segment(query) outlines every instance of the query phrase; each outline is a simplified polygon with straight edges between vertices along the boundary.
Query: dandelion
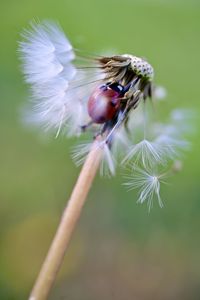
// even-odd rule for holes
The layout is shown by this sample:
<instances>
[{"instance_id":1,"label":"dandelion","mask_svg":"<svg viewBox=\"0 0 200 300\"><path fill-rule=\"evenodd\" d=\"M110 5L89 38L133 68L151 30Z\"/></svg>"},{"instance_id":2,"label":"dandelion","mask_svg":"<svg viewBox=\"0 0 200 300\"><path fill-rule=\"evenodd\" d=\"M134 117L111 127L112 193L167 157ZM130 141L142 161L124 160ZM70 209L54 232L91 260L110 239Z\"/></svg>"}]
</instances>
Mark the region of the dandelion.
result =
<instances>
[{"instance_id":1,"label":"dandelion","mask_svg":"<svg viewBox=\"0 0 200 300\"><path fill-rule=\"evenodd\" d=\"M77 165L83 164L80 174L62 218L56 235L37 281L29 299L46 299L60 266L74 228L78 220L87 195L99 166L102 174L115 175L117 165L122 168L128 163L131 167L131 174L126 176L126 185L130 191L135 188L139 189L138 203L148 202L149 210L153 204L153 198L157 197L159 205L163 206L160 194L160 188L165 173L155 172L159 168L166 167L169 162L172 166L173 160L177 160L183 148L189 148L184 136L186 131L185 112L172 111L169 124L154 123L153 119L149 111L151 104L150 98L162 98L166 96L165 88L156 88L153 83L154 69L147 61L139 57L128 54L105 56L84 55L81 51L74 49L59 25L46 21L41 23L32 23L30 29L24 31L22 35L23 39L19 46L19 51L22 62L22 67L26 82L31 86L31 105L26 116L29 121L41 126L46 130L52 130L57 138L62 133L68 136L79 136L87 131L91 139L75 147L72 152L72 157Z\"/></svg>"}]
</instances>

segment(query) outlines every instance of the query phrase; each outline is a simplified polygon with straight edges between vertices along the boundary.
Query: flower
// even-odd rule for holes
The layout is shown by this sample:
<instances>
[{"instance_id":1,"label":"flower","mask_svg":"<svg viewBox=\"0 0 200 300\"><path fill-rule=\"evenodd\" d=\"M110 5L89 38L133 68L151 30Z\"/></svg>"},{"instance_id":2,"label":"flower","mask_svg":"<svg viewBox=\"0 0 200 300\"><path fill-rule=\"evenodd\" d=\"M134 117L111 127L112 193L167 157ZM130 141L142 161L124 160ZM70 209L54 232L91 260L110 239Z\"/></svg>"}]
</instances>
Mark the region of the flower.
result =
<instances>
[{"instance_id":1,"label":"flower","mask_svg":"<svg viewBox=\"0 0 200 300\"><path fill-rule=\"evenodd\" d=\"M138 202L142 203L147 201L149 209L152 207L154 194L157 198L160 206L163 206L160 195L160 186L164 175L160 175L155 170L166 167L168 163L172 165L173 161L179 159L182 149L188 149L189 145L185 138L186 134L190 131L186 121L191 119L192 113L187 110L173 110L167 123L156 123L149 109L151 102L145 99L150 98L162 98L166 96L166 90L162 87L157 87L153 85L154 72L153 68L146 60L129 54L106 56L92 56L82 55L80 51L74 49L59 25L52 22L45 21L40 23L31 23L31 28L22 33L23 40L19 45L19 51L26 82L31 86L32 98L32 108L26 119L45 128L45 130L54 130L56 137L62 132L70 136L78 136L86 131L91 132L97 142L95 147L101 147L103 154L100 172L109 176L115 174L118 161L120 166L131 165L131 175L127 177L128 181L125 185L130 189L139 188L139 197ZM91 140L75 147L72 152L72 157L78 166L83 163L93 144Z\"/></svg>"}]
</instances>

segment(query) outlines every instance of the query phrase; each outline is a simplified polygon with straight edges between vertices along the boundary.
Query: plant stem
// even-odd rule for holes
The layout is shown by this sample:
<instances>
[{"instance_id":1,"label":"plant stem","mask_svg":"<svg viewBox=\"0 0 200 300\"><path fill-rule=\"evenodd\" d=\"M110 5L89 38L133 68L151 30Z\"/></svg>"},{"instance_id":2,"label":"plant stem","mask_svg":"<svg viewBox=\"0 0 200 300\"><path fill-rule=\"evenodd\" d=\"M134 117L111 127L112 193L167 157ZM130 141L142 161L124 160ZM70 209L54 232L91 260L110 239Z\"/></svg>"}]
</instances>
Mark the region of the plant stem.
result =
<instances>
[{"instance_id":1,"label":"plant stem","mask_svg":"<svg viewBox=\"0 0 200 300\"><path fill-rule=\"evenodd\" d=\"M78 221L84 204L88 193L94 179L100 163L102 155L102 148L97 146L97 141L94 141L93 146L83 166L75 186L72 192L71 196L63 213L61 220L54 238L42 267L29 298L29 300L43 300L47 299L49 293L56 278L56 276L61 266L63 259L71 238L74 229Z\"/></svg>"}]
</instances>

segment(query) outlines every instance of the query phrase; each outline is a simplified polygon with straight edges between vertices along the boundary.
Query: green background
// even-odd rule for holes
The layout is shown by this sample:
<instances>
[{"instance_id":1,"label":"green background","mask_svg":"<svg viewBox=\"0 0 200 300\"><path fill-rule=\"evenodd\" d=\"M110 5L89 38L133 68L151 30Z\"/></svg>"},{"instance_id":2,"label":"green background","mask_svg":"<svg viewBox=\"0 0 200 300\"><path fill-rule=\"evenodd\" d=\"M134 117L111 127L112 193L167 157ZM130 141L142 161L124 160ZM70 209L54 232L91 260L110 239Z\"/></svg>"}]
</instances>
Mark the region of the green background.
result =
<instances>
[{"instance_id":1,"label":"green background","mask_svg":"<svg viewBox=\"0 0 200 300\"><path fill-rule=\"evenodd\" d=\"M161 210L156 203L150 214L146 205L136 205L137 192L126 192L122 184L122 175L120 171L115 178L97 178L92 189L58 279L49 299L91 300L130 299L144 300L148 299L200 299L200 180L199 136L198 131L200 123L198 118L199 104L200 5L199 1L158 0L150 1L113 0L55 1L22 1L0 0L0 172L0 299L26 299L46 253L64 207L79 171L74 165L70 157L71 148L76 139L46 137L36 130L26 128L20 120L21 108L28 98L28 90L23 81L16 50L21 31L33 18L58 20L72 42L77 48L96 53L114 49L119 53L131 53L148 58L156 70L156 83L164 85L168 91L167 101L159 105L159 110L163 117L174 107L190 107L197 112L196 135L192 138L193 148L185 157L183 171L170 180L170 185L164 186L161 191L165 206Z\"/></svg>"}]
</instances>

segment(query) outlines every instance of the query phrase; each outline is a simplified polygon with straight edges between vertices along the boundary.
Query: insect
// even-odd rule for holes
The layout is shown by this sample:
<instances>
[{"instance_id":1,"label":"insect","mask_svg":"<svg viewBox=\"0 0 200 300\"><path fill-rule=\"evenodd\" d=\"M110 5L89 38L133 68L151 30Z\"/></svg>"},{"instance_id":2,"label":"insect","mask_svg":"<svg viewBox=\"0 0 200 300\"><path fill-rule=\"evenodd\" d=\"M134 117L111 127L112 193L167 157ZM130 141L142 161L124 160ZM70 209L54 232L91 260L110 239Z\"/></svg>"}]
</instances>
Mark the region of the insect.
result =
<instances>
[{"instance_id":1,"label":"insect","mask_svg":"<svg viewBox=\"0 0 200 300\"><path fill-rule=\"evenodd\" d=\"M152 82L154 74L153 67L144 59L128 54L109 56L85 56L73 48L60 27L56 24L48 22L44 22L39 24L33 23L30 30L26 30L23 34L23 40L20 44L20 52L22 57L24 73L26 77L26 81L32 85L32 92L35 102L35 115L36 121L42 123L48 129L52 127L57 130L57 136L63 127L67 126L69 132L73 134L87 129L91 127L98 127L94 135L104 135L106 138L106 142L111 142L115 130L123 124L127 125L129 117L129 113L137 107L140 101L152 96Z\"/></svg>"}]
</instances>

